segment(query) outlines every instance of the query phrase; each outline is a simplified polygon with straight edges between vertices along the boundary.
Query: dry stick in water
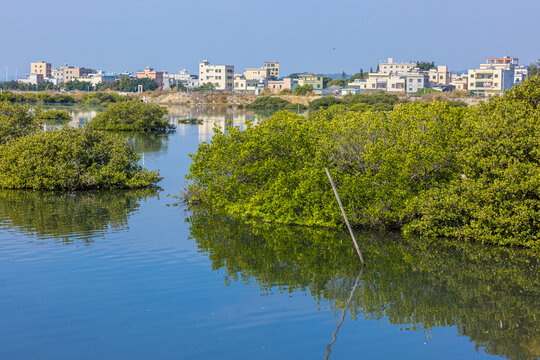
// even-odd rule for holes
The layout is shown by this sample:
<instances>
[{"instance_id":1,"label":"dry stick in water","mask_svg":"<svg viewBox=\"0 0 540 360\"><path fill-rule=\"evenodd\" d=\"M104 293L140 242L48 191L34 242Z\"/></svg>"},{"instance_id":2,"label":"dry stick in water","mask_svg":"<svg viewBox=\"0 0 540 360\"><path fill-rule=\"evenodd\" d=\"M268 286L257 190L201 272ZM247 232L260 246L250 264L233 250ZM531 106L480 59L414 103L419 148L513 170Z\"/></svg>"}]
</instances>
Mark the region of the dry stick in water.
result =
<instances>
[{"instance_id":1,"label":"dry stick in water","mask_svg":"<svg viewBox=\"0 0 540 360\"><path fill-rule=\"evenodd\" d=\"M356 249L359 257L362 264L365 264L364 260L356 240L353 231L346 215L346 213L341 201L336 187L334 183L328 168L325 168L326 173L329 179L336 198L337 200L343 215L344 219L349 230Z\"/></svg>"}]
</instances>

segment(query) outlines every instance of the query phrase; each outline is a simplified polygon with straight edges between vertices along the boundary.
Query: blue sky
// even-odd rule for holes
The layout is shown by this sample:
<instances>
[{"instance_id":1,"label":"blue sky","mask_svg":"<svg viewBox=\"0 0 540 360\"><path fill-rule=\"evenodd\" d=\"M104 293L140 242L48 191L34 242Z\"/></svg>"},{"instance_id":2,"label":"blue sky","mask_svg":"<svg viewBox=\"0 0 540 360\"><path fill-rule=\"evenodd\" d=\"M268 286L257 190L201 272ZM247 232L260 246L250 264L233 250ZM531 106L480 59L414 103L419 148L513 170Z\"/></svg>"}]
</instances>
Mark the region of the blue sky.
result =
<instances>
[{"instance_id":1,"label":"blue sky","mask_svg":"<svg viewBox=\"0 0 540 360\"><path fill-rule=\"evenodd\" d=\"M12 77L17 67L19 76L29 73L29 62L43 60L58 66L64 63L102 69L112 72L133 71L149 66L174 72L184 68L195 73L199 60L208 59L211 63L234 65L236 72L242 72L245 67L256 67L268 60L280 61L283 74L304 71L331 73L344 71L355 74L361 68L367 71L389 56L397 60L426 60L458 70L474 67L486 58L507 55L520 58L520 63L528 64L540 57L538 19L540 0L515 0L511 2L499 0L393 0L379 1L357 0L277 0L273 1L239 0L155 0L151 1L95 0L90 2L59 0L0 0L3 35L0 41L0 79L4 79L6 65Z\"/></svg>"}]
</instances>

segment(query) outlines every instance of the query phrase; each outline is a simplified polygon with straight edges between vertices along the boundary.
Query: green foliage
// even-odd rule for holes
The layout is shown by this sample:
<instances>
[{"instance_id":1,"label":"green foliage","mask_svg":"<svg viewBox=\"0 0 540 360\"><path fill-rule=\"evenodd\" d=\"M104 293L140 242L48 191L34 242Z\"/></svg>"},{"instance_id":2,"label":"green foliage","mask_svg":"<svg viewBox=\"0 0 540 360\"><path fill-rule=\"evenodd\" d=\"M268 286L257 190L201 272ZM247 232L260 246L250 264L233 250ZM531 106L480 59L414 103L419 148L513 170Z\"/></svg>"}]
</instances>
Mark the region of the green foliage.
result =
<instances>
[{"instance_id":1,"label":"green foliage","mask_svg":"<svg viewBox=\"0 0 540 360\"><path fill-rule=\"evenodd\" d=\"M339 99L333 96L324 96L322 97L314 100L310 102L309 107L310 110L318 110L322 108L326 108L333 105L342 104L343 102Z\"/></svg>"},{"instance_id":2,"label":"green foliage","mask_svg":"<svg viewBox=\"0 0 540 360\"><path fill-rule=\"evenodd\" d=\"M466 102L459 100L446 100L448 101L444 101L449 105L455 107L468 107L468 104Z\"/></svg>"},{"instance_id":3,"label":"green foliage","mask_svg":"<svg viewBox=\"0 0 540 360\"><path fill-rule=\"evenodd\" d=\"M40 129L41 122L39 119L39 112L25 105L12 104L6 101L0 101L0 146L4 144L37 131Z\"/></svg>"},{"instance_id":4,"label":"green foliage","mask_svg":"<svg viewBox=\"0 0 540 360\"><path fill-rule=\"evenodd\" d=\"M52 95L46 92L40 92L32 94L17 94L9 92L5 92L0 95L0 101L8 101L12 103L53 103L64 104L75 103L76 101L74 97L70 95L64 94L56 94Z\"/></svg>"},{"instance_id":5,"label":"green foliage","mask_svg":"<svg viewBox=\"0 0 540 360\"><path fill-rule=\"evenodd\" d=\"M530 64L527 68L528 72L528 77L532 77L538 75L540 75L540 58L539 60L535 62Z\"/></svg>"},{"instance_id":6,"label":"green foliage","mask_svg":"<svg viewBox=\"0 0 540 360\"><path fill-rule=\"evenodd\" d=\"M393 109L395 105L400 101L398 95L381 92L380 93L370 94L348 94L343 97L342 103L347 106L352 106L356 104L366 104L372 106L374 110L381 111L389 111Z\"/></svg>"},{"instance_id":7,"label":"green foliage","mask_svg":"<svg viewBox=\"0 0 540 360\"><path fill-rule=\"evenodd\" d=\"M280 91L280 94L283 95L290 95L292 94L292 90L290 89L284 89Z\"/></svg>"},{"instance_id":8,"label":"green foliage","mask_svg":"<svg viewBox=\"0 0 540 360\"><path fill-rule=\"evenodd\" d=\"M347 83L348 82L344 79L338 79L330 81L327 83L327 87L332 86L336 86L345 87Z\"/></svg>"},{"instance_id":9,"label":"green foliage","mask_svg":"<svg viewBox=\"0 0 540 360\"><path fill-rule=\"evenodd\" d=\"M417 233L426 237L447 237L493 244L540 248L540 96L540 77L536 76L506 92L503 97L493 97L489 102L466 108L460 103L414 103L393 105L398 99L384 93L375 96L355 95L343 98L344 102L313 113L306 119L285 113L277 114L242 132L237 129L216 133L211 144L202 144L194 156L188 179L192 180L188 193L233 215L260 218L266 221L307 225L338 226L342 220L324 173L324 167L330 167L352 225L376 228L402 227L407 234Z\"/></svg>"},{"instance_id":10,"label":"green foliage","mask_svg":"<svg viewBox=\"0 0 540 360\"><path fill-rule=\"evenodd\" d=\"M178 119L178 123L181 124L190 124L195 125L202 124L204 121L202 119L194 118L187 118L183 119Z\"/></svg>"},{"instance_id":11,"label":"green foliage","mask_svg":"<svg viewBox=\"0 0 540 360\"><path fill-rule=\"evenodd\" d=\"M139 158L121 137L87 129L64 127L62 129L43 132L35 132L25 136L19 137L7 144L0 146L0 188L7 189L61 190L126 188L137 188L150 186L155 184L161 179L158 172L145 170L137 163Z\"/></svg>"},{"instance_id":12,"label":"green foliage","mask_svg":"<svg viewBox=\"0 0 540 360\"><path fill-rule=\"evenodd\" d=\"M76 90L81 91L92 91L95 89L93 85L94 84L88 83L90 82L80 81L75 79L70 81L59 84L58 88L59 87L64 90L68 91L72 91Z\"/></svg>"},{"instance_id":13,"label":"green foliage","mask_svg":"<svg viewBox=\"0 0 540 360\"><path fill-rule=\"evenodd\" d=\"M464 120L462 134L459 140L459 151L457 155L461 175L452 180L448 186L430 189L420 201L420 218L408 228L408 232L417 232L426 236L442 236L497 244L540 247L540 165L539 161L540 155L540 77L536 76L509 90L501 97L495 97L475 107L470 107Z\"/></svg>"},{"instance_id":14,"label":"green foliage","mask_svg":"<svg viewBox=\"0 0 540 360\"><path fill-rule=\"evenodd\" d=\"M215 89L216 88L215 84L211 83L212 82L207 82L192 90L196 92L199 91L211 91Z\"/></svg>"},{"instance_id":15,"label":"green foliage","mask_svg":"<svg viewBox=\"0 0 540 360\"><path fill-rule=\"evenodd\" d=\"M247 109L258 110L284 110L295 111L300 110L304 111L307 107L302 104L294 104L286 100L273 96L261 96L256 98L253 102L246 106Z\"/></svg>"},{"instance_id":16,"label":"green foliage","mask_svg":"<svg viewBox=\"0 0 540 360\"><path fill-rule=\"evenodd\" d=\"M293 95L306 95L311 94L313 90L313 86L311 85L297 85L294 89L293 93L295 94Z\"/></svg>"},{"instance_id":17,"label":"green foliage","mask_svg":"<svg viewBox=\"0 0 540 360\"><path fill-rule=\"evenodd\" d=\"M389 113L365 113L348 111L342 106L315 113L307 119L292 114L280 113L242 131L233 127L225 133L216 132L211 144L203 143L192 157L193 161L188 178L193 181L189 191L204 202L213 204L234 215L262 218L267 221L313 225L335 226L342 222L341 216L324 171L325 166L330 167L342 195L344 204L353 224L376 227L398 225L415 215L409 203L420 192L435 183L447 181L455 166L452 145L462 110L438 103L431 105L409 104Z\"/></svg>"},{"instance_id":18,"label":"green foliage","mask_svg":"<svg viewBox=\"0 0 540 360\"><path fill-rule=\"evenodd\" d=\"M50 120L70 120L71 118L68 112L63 110L46 110L48 111L43 111L38 114L39 119Z\"/></svg>"},{"instance_id":19,"label":"green foliage","mask_svg":"<svg viewBox=\"0 0 540 360\"><path fill-rule=\"evenodd\" d=\"M428 63L430 62L417 62L417 68L422 71L428 71L431 69L437 68L436 67L434 62Z\"/></svg>"},{"instance_id":20,"label":"green foliage","mask_svg":"<svg viewBox=\"0 0 540 360\"><path fill-rule=\"evenodd\" d=\"M332 78L330 77L323 77L323 88L325 88L329 85L327 84L332 81Z\"/></svg>"},{"instance_id":21,"label":"green foliage","mask_svg":"<svg viewBox=\"0 0 540 360\"><path fill-rule=\"evenodd\" d=\"M96 92L94 93L86 94L80 99L80 103L91 105L107 105L111 103L121 102L126 101L130 101L134 100L133 96L126 96L111 92Z\"/></svg>"},{"instance_id":22,"label":"green foliage","mask_svg":"<svg viewBox=\"0 0 540 360\"><path fill-rule=\"evenodd\" d=\"M415 94L418 95L428 94L432 93L436 93L440 92L434 89L426 88L420 88L422 89L418 89Z\"/></svg>"},{"instance_id":23,"label":"green foliage","mask_svg":"<svg viewBox=\"0 0 540 360\"><path fill-rule=\"evenodd\" d=\"M294 79L298 79L299 78L299 74L297 73L293 73L289 75L288 78Z\"/></svg>"},{"instance_id":24,"label":"green foliage","mask_svg":"<svg viewBox=\"0 0 540 360\"><path fill-rule=\"evenodd\" d=\"M150 79L146 78L137 79L133 78L124 77L122 78L110 83L102 83L97 85L97 90L112 90L124 92L138 92L138 86L141 85L143 86L143 91L152 91L157 89L158 85L155 80Z\"/></svg>"},{"instance_id":25,"label":"green foliage","mask_svg":"<svg viewBox=\"0 0 540 360\"><path fill-rule=\"evenodd\" d=\"M348 79L347 82L348 83L350 83L357 79L367 79L369 75L368 73L364 73L362 69L361 70L360 72L355 74Z\"/></svg>"},{"instance_id":26,"label":"green foliage","mask_svg":"<svg viewBox=\"0 0 540 360\"><path fill-rule=\"evenodd\" d=\"M167 113L167 109L154 104L143 103L136 101L124 101L109 105L107 109L96 116L86 125L88 128L100 130L137 131L168 131L174 129L174 125L170 124L168 119L164 117Z\"/></svg>"}]
</instances>

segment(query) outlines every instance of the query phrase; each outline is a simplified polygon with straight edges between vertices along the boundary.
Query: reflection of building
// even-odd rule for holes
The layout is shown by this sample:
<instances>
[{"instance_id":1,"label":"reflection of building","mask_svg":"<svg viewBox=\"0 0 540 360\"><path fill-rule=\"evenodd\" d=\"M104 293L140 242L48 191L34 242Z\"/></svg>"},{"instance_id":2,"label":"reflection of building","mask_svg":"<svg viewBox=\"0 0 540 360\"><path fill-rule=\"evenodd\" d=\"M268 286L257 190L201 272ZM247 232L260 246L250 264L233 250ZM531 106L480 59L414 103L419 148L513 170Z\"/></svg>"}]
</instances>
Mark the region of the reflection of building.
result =
<instances>
[{"instance_id":1,"label":"reflection of building","mask_svg":"<svg viewBox=\"0 0 540 360\"><path fill-rule=\"evenodd\" d=\"M177 123L178 119L184 119L195 118L204 121L199 125L182 125L177 128L180 133L187 127L196 127L198 130L199 141L208 141L212 138L214 126L218 126L221 130L225 130L226 126L237 126L243 129L247 120L256 119L260 117L250 111L231 108L227 108L223 106L194 105L190 106L167 106L169 116L174 123Z\"/></svg>"},{"instance_id":2,"label":"reflection of building","mask_svg":"<svg viewBox=\"0 0 540 360\"><path fill-rule=\"evenodd\" d=\"M203 60L199 65L199 83L201 86L205 84L210 83L214 85L216 90L225 91L233 91L234 85L234 66L230 65L210 65L207 60Z\"/></svg>"}]
</instances>

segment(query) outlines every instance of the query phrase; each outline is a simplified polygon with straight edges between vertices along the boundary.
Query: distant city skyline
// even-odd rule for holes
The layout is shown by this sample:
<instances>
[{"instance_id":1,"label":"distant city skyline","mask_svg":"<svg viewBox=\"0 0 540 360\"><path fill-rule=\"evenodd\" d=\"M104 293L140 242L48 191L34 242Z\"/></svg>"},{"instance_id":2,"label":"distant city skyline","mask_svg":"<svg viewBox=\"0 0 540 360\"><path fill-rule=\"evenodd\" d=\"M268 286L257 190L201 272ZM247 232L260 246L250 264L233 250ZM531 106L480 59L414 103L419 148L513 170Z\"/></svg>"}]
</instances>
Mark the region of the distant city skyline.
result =
<instances>
[{"instance_id":1,"label":"distant city skyline","mask_svg":"<svg viewBox=\"0 0 540 360\"><path fill-rule=\"evenodd\" d=\"M148 66L173 73L184 68L195 74L199 62L207 58L212 64L233 64L237 73L248 67L262 66L264 61L280 61L282 76L293 72L338 73L344 71L350 74L376 67L378 63L392 57L397 61L431 61L457 71L475 67L487 57L516 56L522 65L527 65L540 57L536 36L537 15L540 11L540 2L536 0L517 0L511 3L500 0L463 0L445 1L419 0L415 2L338 0L330 2L318 0L299 0L260 2L243 0L219 1L215 0L181 1L159 0L148 2L119 0L114 2L97 0L91 4L52 0L47 2L23 1L0 4L8 16L3 18L3 28L9 30L0 45L0 79L4 80L7 65L10 79L14 77L16 68L20 78L30 73L29 62L44 60L56 67L65 63L116 72L141 70Z\"/></svg>"}]
</instances>

